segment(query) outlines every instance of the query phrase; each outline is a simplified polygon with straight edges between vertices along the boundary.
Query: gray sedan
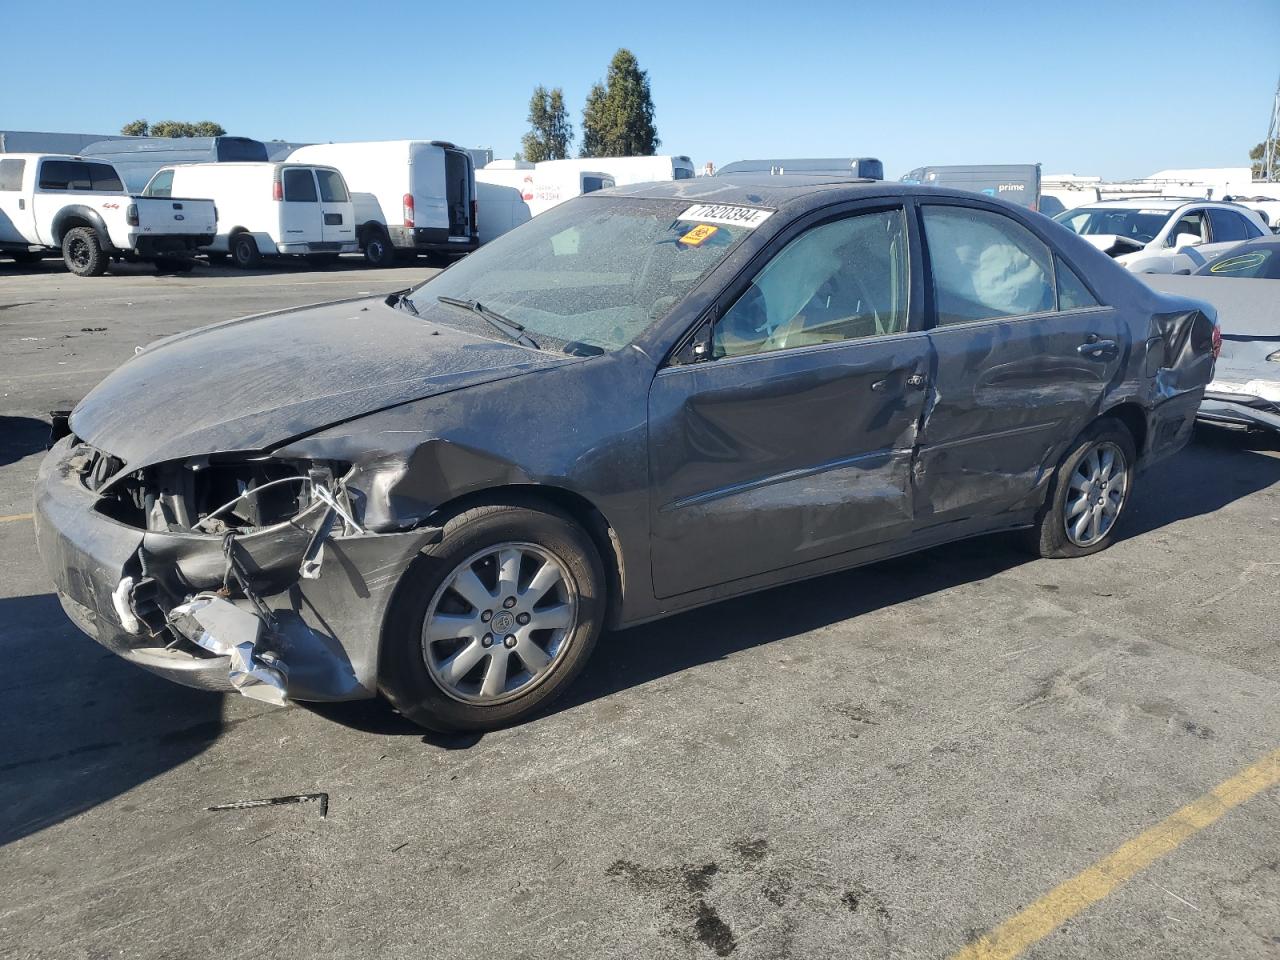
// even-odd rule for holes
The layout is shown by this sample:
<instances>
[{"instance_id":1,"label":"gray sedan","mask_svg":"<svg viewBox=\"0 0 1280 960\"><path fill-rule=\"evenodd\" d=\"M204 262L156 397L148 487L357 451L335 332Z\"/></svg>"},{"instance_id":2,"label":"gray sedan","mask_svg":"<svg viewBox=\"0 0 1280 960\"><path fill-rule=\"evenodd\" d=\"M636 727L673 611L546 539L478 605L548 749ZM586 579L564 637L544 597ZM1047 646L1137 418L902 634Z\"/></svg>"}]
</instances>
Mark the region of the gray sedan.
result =
<instances>
[{"instance_id":1,"label":"gray sedan","mask_svg":"<svg viewBox=\"0 0 1280 960\"><path fill-rule=\"evenodd\" d=\"M544 213L411 291L235 320L158 342L124 363L82 401L42 467L36 497L38 546L69 615L88 635L132 662L182 683L274 700L343 700L384 694L404 716L433 729L485 729L522 719L560 693L581 669L601 633L736 595L992 531L1021 530L1037 555L1080 558L1112 543L1139 472L1185 444L1215 360L1213 308L1154 292L1087 243L1042 217L982 196L876 182L781 176L712 178L597 192Z\"/></svg>"}]
</instances>

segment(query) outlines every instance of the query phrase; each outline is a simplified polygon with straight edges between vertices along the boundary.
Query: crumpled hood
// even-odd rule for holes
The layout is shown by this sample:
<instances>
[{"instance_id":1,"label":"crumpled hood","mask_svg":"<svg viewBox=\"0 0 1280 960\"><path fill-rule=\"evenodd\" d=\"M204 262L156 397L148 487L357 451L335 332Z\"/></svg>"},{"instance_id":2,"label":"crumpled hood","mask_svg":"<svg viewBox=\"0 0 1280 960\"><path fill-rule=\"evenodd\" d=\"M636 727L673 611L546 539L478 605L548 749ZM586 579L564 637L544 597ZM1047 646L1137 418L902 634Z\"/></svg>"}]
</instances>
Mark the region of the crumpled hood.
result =
<instances>
[{"instance_id":1,"label":"crumpled hood","mask_svg":"<svg viewBox=\"0 0 1280 960\"><path fill-rule=\"evenodd\" d=\"M472 385L574 360L492 340L388 306L381 297L321 305L230 321L157 341L110 374L79 403L69 420L72 432L95 447L123 460L130 470L170 460L215 453L264 450L326 426L384 408Z\"/></svg>"}]
</instances>

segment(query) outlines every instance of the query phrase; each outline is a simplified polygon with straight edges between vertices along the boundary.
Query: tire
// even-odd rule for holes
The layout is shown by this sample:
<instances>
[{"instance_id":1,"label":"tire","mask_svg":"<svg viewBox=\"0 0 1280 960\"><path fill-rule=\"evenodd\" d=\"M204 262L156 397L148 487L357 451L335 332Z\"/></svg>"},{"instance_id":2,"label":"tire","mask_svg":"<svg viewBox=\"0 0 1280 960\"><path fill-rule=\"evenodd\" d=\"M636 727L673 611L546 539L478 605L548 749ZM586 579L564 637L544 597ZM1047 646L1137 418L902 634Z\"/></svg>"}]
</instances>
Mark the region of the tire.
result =
<instances>
[{"instance_id":1,"label":"tire","mask_svg":"<svg viewBox=\"0 0 1280 960\"><path fill-rule=\"evenodd\" d=\"M397 252L386 231L380 227L370 229L366 234L364 246L364 255L368 263L372 266L380 268L394 266L398 259Z\"/></svg>"},{"instance_id":2,"label":"tire","mask_svg":"<svg viewBox=\"0 0 1280 960\"><path fill-rule=\"evenodd\" d=\"M154 261L154 265L157 273L164 274L175 274L188 273L192 271L194 267L194 262L188 259L166 258L160 258Z\"/></svg>"},{"instance_id":3,"label":"tire","mask_svg":"<svg viewBox=\"0 0 1280 960\"><path fill-rule=\"evenodd\" d=\"M382 693L402 715L422 727L441 732L491 730L523 720L558 696L574 679L588 660L604 624L606 580L600 558L588 534L571 518L551 506L533 504L481 504L447 520L441 541L423 551L401 578L384 631L379 674ZM502 568L516 570L515 587L504 591L498 577ZM477 603L467 601L455 586L461 583ZM431 642L427 642L427 624L433 625ZM513 564L507 559L518 553L521 559ZM459 670L449 683L449 668Z\"/></svg>"},{"instance_id":4,"label":"tire","mask_svg":"<svg viewBox=\"0 0 1280 960\"><path fill-rule=\"evenodd\" d=\"M83 277L100 276L106 272L109 260L101 245L96 231L90 227L75 227L68 231L62 240L62 250L64 261L69 271L75 275Z\"/></svg>"},{"instance_id":5,"label":"tire","mask_svg":"<svg viewBox=\"0 0 1280 960\"><path fill-rule=\"evenodd\" d=\"M1029 533L1029 547L1042 558L1073 558L1097 553L1111 545L1133 495L1137 454L1133 437L1127 428L1117 420L1103 417L1085 430L1064 457L1053 477L1045 504L1038 515L1036 525ZM1122 469L1117 470L1116 457L1123 459Z\"/></svg>"},{"instance_id":6,"label":"tire","mask_svg":"<svg viewBox=\"0 0 1280 960\"><path fill-rule=\"evenodd\" d=\"M241 269L254 269L261 265L262 257L254 238L249 233L240 233L231 238L230 245L230 253L235 266Z\"/></svg>"}]
</instances>

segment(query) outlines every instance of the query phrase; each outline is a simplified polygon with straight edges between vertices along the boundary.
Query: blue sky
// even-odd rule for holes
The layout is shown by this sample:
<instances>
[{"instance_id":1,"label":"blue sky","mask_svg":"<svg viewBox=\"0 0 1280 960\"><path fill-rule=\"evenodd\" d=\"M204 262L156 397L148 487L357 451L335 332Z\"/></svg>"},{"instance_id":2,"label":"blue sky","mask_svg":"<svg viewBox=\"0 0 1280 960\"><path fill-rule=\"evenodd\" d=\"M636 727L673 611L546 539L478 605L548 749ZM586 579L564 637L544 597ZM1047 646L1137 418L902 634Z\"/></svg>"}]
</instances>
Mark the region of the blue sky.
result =
<instances>
[{"instance_id":1,"label":"blue sky","mask_svg":"<svg viewBox=\"0 0 1280 960\"><path fill-rule=\"evenodd\" d=\"M1031 0L877 2L645 3L335 2L100 3L5 1L5 81L0 87L0 128L113 133L130 119L213 119L239 135L300 141L437 137L511 156L524 130L529 92L536 83L563 87L577 128L585 95L619 45L630 48L650 75L663 150L721 163L752 156L879 156L891 177L922 163L1041 162L1046 170L1131 178L1165 167L1245 165L1249 148L1264 138L1280 66L1280 0L1082 0L1048 5Z\"/></svg>"}]
</instances>

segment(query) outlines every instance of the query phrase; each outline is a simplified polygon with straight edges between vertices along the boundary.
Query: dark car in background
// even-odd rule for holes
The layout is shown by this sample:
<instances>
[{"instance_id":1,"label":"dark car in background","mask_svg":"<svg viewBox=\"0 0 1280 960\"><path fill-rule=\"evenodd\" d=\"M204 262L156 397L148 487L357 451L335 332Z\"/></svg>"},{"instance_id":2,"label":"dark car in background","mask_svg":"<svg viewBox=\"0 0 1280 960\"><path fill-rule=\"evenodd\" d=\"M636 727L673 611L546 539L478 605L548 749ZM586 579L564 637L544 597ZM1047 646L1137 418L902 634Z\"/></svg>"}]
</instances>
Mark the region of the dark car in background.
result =
<instances>
[{"instance_id":1,"label":"dark car in background","mask_svg":"<svg viewBox=\"0 0 1280 960\"><path fill-rule=\"evenodd\" d=\"M81 629L132 662L183 683L275 699L334 700L385 695L403 715L430 728L489 728L523 718L561 692L583 666L603 627L624 627L739 594L993 531L1022 530L1040 557L1084 557L1112 543L1140 470L1184 446L1213 366L1213 308L1154 292L1083 240L1036 214L993 199L937 188L788 176L707 178L613 189L573 200L523 225L411 291L241 319L159 341L125 363L81 401L41 469L36 499L38 545L67 611Z\"/></svg>"}]
</instances>

